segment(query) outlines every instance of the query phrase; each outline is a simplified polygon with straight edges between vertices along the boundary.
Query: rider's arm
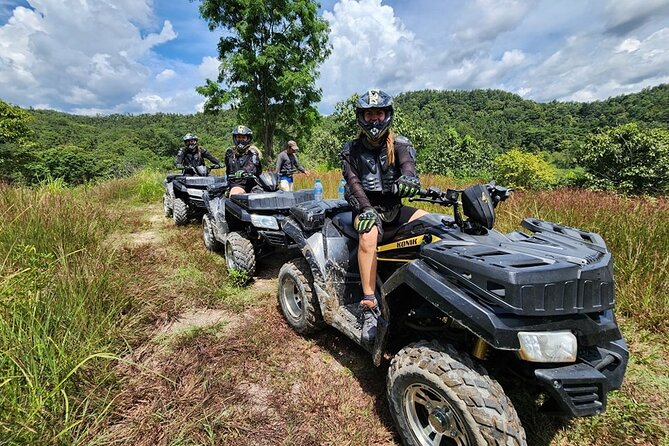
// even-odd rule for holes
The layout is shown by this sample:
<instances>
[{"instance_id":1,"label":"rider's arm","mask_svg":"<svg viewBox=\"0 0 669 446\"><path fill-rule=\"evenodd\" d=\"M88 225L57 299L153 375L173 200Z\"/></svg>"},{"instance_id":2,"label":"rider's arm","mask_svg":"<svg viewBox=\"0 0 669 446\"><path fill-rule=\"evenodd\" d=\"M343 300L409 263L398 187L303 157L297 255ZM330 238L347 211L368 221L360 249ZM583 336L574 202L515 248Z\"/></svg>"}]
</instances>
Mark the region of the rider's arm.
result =
<instances>
[{"instance_id":1,"label":"rider's arm","mask_svg":"<svg viewBox=\"0 0 669 446\"><path fill-rule=\"evenodd\" d=\"M276 173L280 175L281 174L281 170L285 157L287 156L285 152L283 151L281 152L280 152L277 158L276 165L276 170L275 168Z\"/></svg>"},{"instance_id":2,"label":"rider's arm","mask_svg":"<svg viewBox=\"0 0 669 446\"><path fill-rule=\"evenodd\" d=\"M184 164L183 163L185 154L185 152L184 148L180 148L176 156L175 163L177 166L178 167L179 167Z\"/></svg>"},{"instance_id":3,"label":"rider's arm","mask_svg":"<svg viewBox=\"0 0 669 446\"><path fill-rule=\"evenodd\" d=\"M225 153L224 156L225 167L226 171L226 175L231 176L229 175L234 175L235 172L230 170L231 162L230 164L230 159L233 155L233 150L232 148L228 148Z\"/></svg>"},{"instance_id":4,"label":"rider's arm","mask_svg":"<svg viewBox=\"0 0 669 446\"><path fill-rule=\"evenodd\" d=\"M210 161L214 164L219 164L220 166L220 163L215 156L214 156L207 150L203 148L202 151L202 156Z\"/></svg>"},{"instance_id":5,"label":"rider's arm","mask_svg":"<svg viewBox=\"0 0 669 446\"><path fill-rule=\"evenodd\" d=\"M402 136L397 136L395 140L395 154L397 158L397 164L400 169L401 175L413 177L417 177L416 164L416 152L409 139Z\"/></svg>"},{"instance_id":6,"label":"rider's arm","mask_svg":"<svg viewBox=\"0 0 669 446\"><path fill-rule=\"evenodd\" d=\"M350 153L353 146L353 142L348 142L344 147L340 155L342 163L342 173L350 190L352 197L347 197L348 201L356 211L360 212L364 209L372 206L363 188L360 180L357 174L357 168ZM351 202L356 201L357 203Z\"/></svg>"},{"instance_id":7,"label":"rider's arm","mask_svg":"<svg viewBox=\"0 0 669 446\"><path fill-rule=\"evenodd\" d=\"M306 173L306 169L302 166L298 159L296 154L294 154L295 164L295 168L301 172L304 173Z\"/></svg>"}]
</instances>

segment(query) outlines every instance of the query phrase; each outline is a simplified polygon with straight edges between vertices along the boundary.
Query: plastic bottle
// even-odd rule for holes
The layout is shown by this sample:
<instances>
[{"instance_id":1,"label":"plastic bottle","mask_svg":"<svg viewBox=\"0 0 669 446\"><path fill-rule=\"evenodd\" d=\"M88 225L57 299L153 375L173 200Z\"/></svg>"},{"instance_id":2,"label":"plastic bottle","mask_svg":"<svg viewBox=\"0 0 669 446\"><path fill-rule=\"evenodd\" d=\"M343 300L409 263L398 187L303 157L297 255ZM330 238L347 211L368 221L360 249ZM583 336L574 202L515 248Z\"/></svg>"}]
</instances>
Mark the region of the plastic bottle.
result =
<instances>
[{"instance_id":1,"label":"plastic bottle","mask_svg":"<svg viewBox=\"0 0 669 446\"><path fill-rule=\"evenodd\" d=\"M314 189L314 199L317 201L322 201L323 199L323 186L320 179L321 178L317 178L315 182Z\"/></svg>"},{"instance_id":2,"label":"plastic bottle","mask_svg":"<svg viewBox=\"0 0 669 446\"><path fill-rule=\"evenodd\" d=\"M339 187L338 190L338 197L341 201L342 200L345 198L345 189L346 181L343 177L340 181Z\"/></svg>"}]
</instances>

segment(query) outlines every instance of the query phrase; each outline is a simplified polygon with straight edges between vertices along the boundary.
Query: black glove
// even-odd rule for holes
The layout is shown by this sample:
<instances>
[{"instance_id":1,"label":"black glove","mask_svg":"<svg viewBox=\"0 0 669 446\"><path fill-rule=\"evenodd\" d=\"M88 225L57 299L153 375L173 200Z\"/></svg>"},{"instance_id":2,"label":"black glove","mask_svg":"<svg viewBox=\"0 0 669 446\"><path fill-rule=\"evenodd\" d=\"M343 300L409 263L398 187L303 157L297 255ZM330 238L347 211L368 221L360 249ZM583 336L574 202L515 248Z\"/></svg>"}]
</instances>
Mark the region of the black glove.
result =
<instances>
[{"instance_id":1,"label":"black glove","mask_svg":"<svg viewBox=\"0 0 669 446\"><path fill-rule=\"evenodd\" d=\"M365 208L362 213L357 216L354 221L354 227L358 233L362 234L368 232L377 224L378 216L377 212L372 208Z\"/></svg>"},{"instance_id":2,"label":"black glove","mask_svg":"<svg viewBox=\"0 0 669 446\"><path fill-rule=\"evenodd\" d=\"M239 170L235 172L233 176L238 179L245 178L249 175L248 174L245 170Z\"/></svg>"},{"instance_id":3,"label":"black glove","mask_svg":"<svg viewBox=\"0 0 669 446\"><path fill-rule=\"evenodd\" d=\"M214 164L209 168L214 169L219 169L220 167L220 165L218 164Z\"/></svg>"},{"instance_id":4,"label":"black glove","mask_svg":"<svg viewBox=\"0 0 669 446\"><path fill-rule=\"evenodd\" d=\"M401 197L411 197L416 195L419 193L421 185L419 179L416 177L403 175L396 181L397 187L397 194Z\"/></svg>"}]
</instances>

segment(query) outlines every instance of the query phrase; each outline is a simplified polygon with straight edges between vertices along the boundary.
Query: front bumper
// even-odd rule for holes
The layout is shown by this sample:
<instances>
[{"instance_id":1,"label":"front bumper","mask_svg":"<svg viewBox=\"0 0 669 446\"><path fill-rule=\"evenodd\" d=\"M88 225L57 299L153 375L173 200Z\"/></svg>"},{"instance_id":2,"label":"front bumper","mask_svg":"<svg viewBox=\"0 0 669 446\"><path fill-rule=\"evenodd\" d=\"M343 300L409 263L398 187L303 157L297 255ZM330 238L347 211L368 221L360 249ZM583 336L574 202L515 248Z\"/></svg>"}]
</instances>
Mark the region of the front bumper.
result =
<instances>
[{"instance_id":1,"label":"front bumper","mask_svg":"<svg viewBox=\"0 0 669 446\"><path fill-rule=\"evenodd\" d=\"M597 415L605 411L607 402L607 392L621 387L629 356L629 352L623 339L607 343L605 346L592 346L580 350L578 362L574 364L551 368L536 368L534 374L538 381L547 392L550 398L544 405L543 409L549 412L558 412L576 417Z\"/></svg>"}]
</instances>

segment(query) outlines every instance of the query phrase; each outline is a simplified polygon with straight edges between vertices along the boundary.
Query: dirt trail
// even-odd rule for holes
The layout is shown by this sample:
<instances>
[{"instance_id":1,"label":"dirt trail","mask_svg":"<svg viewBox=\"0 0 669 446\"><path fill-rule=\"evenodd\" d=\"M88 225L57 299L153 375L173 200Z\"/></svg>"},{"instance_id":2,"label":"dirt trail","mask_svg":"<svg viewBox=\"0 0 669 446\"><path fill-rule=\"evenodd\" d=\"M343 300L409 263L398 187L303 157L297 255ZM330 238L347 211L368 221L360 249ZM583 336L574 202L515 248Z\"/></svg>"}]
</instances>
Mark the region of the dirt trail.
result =
<instances>
[{"instance_id":1,"label":"dirt trail","mask_svg":"<svg viewBox=\"0 0 669 446\"><path fill-rule=\"evenodd\" d=\"M247 289L236 288L225 281L224 262L219 254L208 252L202 244L200 226L175 227L171 220L163 217L161 205L131 209L122 216L128 222L129 232L115 235L113 242L120 249L133 271L134 279L128 284L139 304L137 309L141 320L132 351L117 369L120 379L112 415L92 434L92 442L100 444L151 445L191 444L242 445L310 445L321 444L344 445L398 445L385 401L385 372L375 368L367 354L336 332L327 330L313 338L305 338L295 334L286 324L276 302L276 277L286 258L273 256L259 263L257 277Z\"/></svg>"}]
</instances>

